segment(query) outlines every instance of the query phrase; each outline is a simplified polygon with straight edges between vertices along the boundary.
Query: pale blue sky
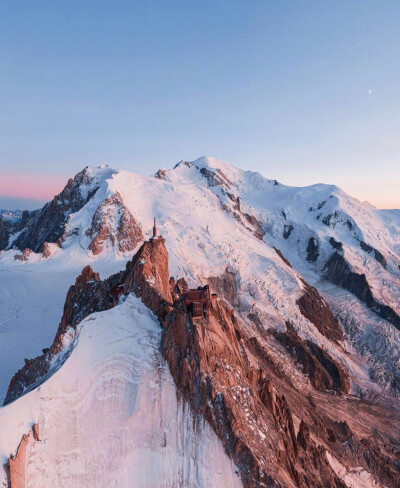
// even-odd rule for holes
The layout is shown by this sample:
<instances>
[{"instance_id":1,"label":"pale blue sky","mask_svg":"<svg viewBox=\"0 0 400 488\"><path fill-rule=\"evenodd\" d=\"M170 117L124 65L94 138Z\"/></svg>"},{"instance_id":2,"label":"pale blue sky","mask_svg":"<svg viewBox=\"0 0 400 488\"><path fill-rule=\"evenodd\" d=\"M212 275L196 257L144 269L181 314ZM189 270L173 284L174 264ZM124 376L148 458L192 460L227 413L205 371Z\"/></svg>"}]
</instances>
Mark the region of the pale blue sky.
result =
<instances>
[{"instance_id":1,"label":"pale blue sky","mask_svg":"<svg viewBox=\"0 0 400 488\"><path fill-rule=\"evenodd\" d=\"M400 2L380 0L312 1L106 1L33 1L3 0L0 4L0 173L34 181L33 175L65 178L74 174L87 164L108 164L148 175L160 167L169 167L180 159L192 160L202 155L213 155L245 169L252 169L288 184L335 183L359 198L384 207L400 207Z\"/></svg>"}]
</instances>

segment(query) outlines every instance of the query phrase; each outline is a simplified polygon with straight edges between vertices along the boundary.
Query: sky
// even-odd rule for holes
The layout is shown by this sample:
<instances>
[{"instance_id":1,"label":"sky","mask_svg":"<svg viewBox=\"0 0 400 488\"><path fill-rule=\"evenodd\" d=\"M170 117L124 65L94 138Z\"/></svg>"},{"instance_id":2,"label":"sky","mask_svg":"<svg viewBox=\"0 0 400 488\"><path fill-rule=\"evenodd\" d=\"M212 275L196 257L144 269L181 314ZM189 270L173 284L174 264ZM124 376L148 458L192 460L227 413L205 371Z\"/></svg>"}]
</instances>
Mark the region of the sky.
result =
<instances>
[{"instance_id":1,"label":"sky","mask_svg":"<svg viewBox=\"0 0 400 488\"><path fill-rule=\"evenodd\" d=\"M292 0L113 1L1 0L0 5L0 208L34 208L60 191L68 179L87 165L105 164L143 174L150 174L163 167L169 168L179 160L193 160L203 155L215 156L243 169L254 170L283 183L297 186L323 182L336 184L352 195L381 208L400 208L400 2L381 0L296 1Z\"/></svg>"}]
</instances>

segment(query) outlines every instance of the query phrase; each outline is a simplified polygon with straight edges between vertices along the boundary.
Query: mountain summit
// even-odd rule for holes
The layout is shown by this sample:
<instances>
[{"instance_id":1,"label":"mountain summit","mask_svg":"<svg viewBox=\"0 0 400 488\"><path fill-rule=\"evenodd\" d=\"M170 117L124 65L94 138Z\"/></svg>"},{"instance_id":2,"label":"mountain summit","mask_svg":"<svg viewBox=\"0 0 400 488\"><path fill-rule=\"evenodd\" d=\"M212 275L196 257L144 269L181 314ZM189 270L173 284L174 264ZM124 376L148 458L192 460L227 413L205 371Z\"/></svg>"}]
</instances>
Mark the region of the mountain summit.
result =
<instances>
[{"instance_id":1,"label":"mountain summit","mask_svg":"<svg viewBox=\"0 0 400 488\"><path fill-rule=\"evenodd\" d=\"M18 352L20 363L9 384L0 414L1 437L0 450L12 486L68 486L207 487L399 486L400 478L398 399L400 395L400 210L379 210L348 195L336 186L319 184L306 187L290 187L251 171L243 171L215 158L203 157L191 162L183 161L148 177L106 167L86 168L69 181L63 191L41 209L23 216L21 222L0 222L0 272L6 273L13 290L30 289L24 296L26 316L12 315L22 297L11 293L5 304L4 336L22 330ZM49 300L57 304L66 296L64 307L56 308L59 321L45 319ZM34 346L23 338L27 317L36 324ZM152 240L153 218L157 218L158 236ZM35 284L34 275L44 278Z\"/></svg>"}]
</instances>

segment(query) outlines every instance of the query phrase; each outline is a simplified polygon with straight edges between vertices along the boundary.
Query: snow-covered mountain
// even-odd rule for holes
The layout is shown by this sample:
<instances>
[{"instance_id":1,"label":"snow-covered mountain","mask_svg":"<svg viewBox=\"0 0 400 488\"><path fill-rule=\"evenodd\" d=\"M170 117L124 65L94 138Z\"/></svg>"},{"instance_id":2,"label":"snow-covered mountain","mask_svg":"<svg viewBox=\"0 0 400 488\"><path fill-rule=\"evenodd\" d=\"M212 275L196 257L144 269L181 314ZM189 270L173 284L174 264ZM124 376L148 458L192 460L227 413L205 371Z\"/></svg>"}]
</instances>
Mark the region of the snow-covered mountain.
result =
<instances>
[{"instance_id":1,"label":"snow-covered mountain","mask_svg":"<svg viewBox=\"0 0 400 488\"><path fill-rule=\"evenodd\" d=\"M14 460L9 461L11 486L20 472L26 486L103 486L172 487L246 486L398 486L400 479L400 449L398 401L400 394L400 210L378 210L349 196L335 186L319 184L308 187L291 187L205 156L193 162L182 161L169 170L162 169L149 178L107 167L87 168L70 180L64 190L40 210L24 214L20 223L4 226L0 259L0 326L4 340L0 346L0 383L6 403L0 412L0 448L4 463L15 453L23 435L27 433ZM208 284L219 296L218 302L210 302L207 318L194 323L184 305L184 290ZM154 216L162 239L150 241ZM10 368L19 369L9 387ZM34 423L41 429L29 433Z\"/></svg>"},{"instance_id":2,"label":"snow-covered mountain","mask_svg":"<svg viewBox=\"0 0 400 488\"><path fill-rule=\"evenodd\" d=\"M23 212L20 210L12 210L0 209L0 218L13 223L21 221Z\"/></svg>"}]
</instances>

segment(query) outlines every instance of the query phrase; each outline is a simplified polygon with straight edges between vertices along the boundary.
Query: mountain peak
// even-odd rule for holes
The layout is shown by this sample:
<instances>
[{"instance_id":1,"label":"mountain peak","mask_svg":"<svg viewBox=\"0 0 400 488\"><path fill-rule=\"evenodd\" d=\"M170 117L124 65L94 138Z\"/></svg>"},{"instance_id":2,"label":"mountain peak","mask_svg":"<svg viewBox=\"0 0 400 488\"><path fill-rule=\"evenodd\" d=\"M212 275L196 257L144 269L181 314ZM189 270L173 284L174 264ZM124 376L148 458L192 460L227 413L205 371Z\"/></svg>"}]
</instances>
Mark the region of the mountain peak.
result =
<instances>
[{"instance_id":1,"label":"mountain peak","mask_svg":"<svg viewBox=\"0 0 400 488\"><path fill-rule=\"evenodd\" d=\"M110 477L96 485L115 484L114 469L124 474L132 469L134 479L142 479L136 470L143 467L141 452L146 431L152 464L164 458L170 474L172 443L184 425L195 425L188 417L184 424L174 424L177 408L169 401L180 398L210 429L222 451L228 454L242 477L243 487L268 486L276 479L280 486L343 486L332 469L340 465L377 479L389 487L398 486L399 474L393 455L399 424L396 410L400 393L398 340L400 328L399 218L395 213L374 210L333 186L319 184L303 188L286 186L252 171L244 171L216 158L205 156L148 177L104 166L87 167L70 179L63 191L41 209L28 216L20 233L0 219L0 240L20 248L1 253L0 268L7 271L2 293L5 319L20 328L14 312L22 301L30 308L25 324L35 331L50 327L48 305L56 295L54 283L75 269L89 265L67 295L53 358L52 347L43 349L44 359L27 360L12 382L8 399L27 393L9 406L10 446L0 448L0 456L16 451L16 432L23 434L19 405L31 402L24 412L40 412L32 420L28 414L26 425L42 421L44 442L34 446L42 452L22 464L41 470L35 459L50 459L67 474L71 464L64 450L74 448L88 467L89 476ZM157 478L142 486L181 486L183 481L169 483L158 471L146 466L145 472ZM196 488L237 486L220 475L221 485L208 477ZM196 426L195 453L190 452L190 463L197 462L202 437ZM146 320L151 320L151 350L145 348ZM24 279L17 293L9 292L7 281ZM154 216L162 239L149 240ZM74 408L77 389L84 400L84 408ZM132 451L124 439L136 439L139 446ZM100 454L93 442L93 432L99 433ZM110 460L112 469L99 463L99 455ZM214 460L216 451L208 444L205 452ZM87 480L77 477L75 485L89 486ZM109 275L111 269L118 272L100 281L98 273ZM121 270L121 262L132 255L133 259ZM20 363L28 356L21 344ZM190 443L185 437L179 458ZM164 425L153 413L152 406L161 415ZM203 296L206 284L214 291ZM172 389L167 397L162 382ZM169 376L159 375L162 364ZM115 443L116 431L124 442ZM205 473L212 472L207 458ZM39 395L34 389L43 381ZM0 353L0 371L5 361Z\"/></svg>"}]
</instances>

